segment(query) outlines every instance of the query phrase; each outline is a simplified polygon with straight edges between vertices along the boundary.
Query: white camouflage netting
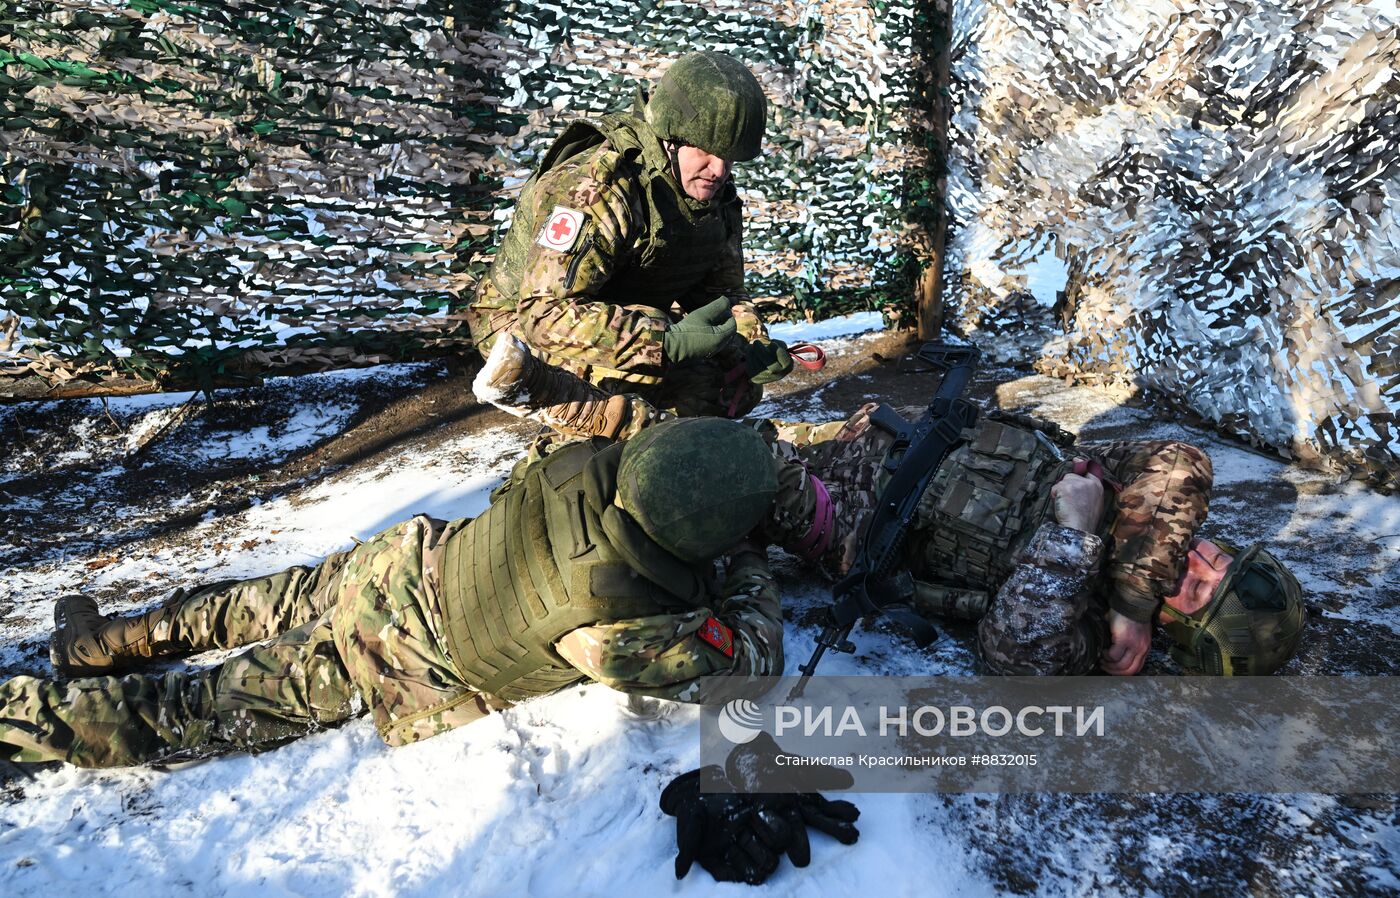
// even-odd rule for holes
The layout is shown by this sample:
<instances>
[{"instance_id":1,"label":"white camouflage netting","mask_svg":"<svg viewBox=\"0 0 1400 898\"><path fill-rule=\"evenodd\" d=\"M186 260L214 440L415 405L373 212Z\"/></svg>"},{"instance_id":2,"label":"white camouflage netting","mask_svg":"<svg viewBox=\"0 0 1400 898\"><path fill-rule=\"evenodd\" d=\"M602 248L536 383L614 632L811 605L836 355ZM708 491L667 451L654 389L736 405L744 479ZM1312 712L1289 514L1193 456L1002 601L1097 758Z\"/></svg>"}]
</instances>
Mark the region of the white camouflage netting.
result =
<instances>
[{"instance_id":1,"label":"white camouflage netting","mask_svg":"<svg viewBox=\"0 0 1400 898\"><path fill-rule=\"evenodd\" d=\"M1037 317L1043 339L1016 348L1041 356L1040 370L1112 386L1148 387L1230 431L1301 459L1342 463L1376 483L1394 486L1400 465L1400 342L1395 324L1400 317L1400 72L1396 68L1400 15L1396 0L1233 0L1224 3L1189 0L955 0L951 201L956 235L949 250L956 318L965 329L1001 332ZM1044 308L1058 299L1069 338L1054 338Z\"/></svg>"}]
</instances>

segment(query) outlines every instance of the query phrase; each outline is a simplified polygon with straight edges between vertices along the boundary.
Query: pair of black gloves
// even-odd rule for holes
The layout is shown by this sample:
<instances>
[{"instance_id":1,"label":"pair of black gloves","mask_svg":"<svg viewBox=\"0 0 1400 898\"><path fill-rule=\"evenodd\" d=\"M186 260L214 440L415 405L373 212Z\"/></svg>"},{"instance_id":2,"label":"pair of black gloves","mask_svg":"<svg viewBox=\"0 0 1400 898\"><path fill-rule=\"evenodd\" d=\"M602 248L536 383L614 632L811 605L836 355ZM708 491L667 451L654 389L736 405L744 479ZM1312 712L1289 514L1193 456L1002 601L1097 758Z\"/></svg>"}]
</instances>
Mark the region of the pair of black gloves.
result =
<instances>
[{"instance_id":1,"label":"pair of black gloves","mask_svg":"<svg viewBox=\"0 0 1400 898\"><path fill-rule=\"evenodd\" d=\"M675 363L709 358L737 338L737 323L730 310L729 299L721 297L688 314L663 332L663 351L668 360ZM753 383L763 385L780 379L792 371L794 363L785 343L777 340L766 342L746 342L744 347L747 378Z\"/></svg>"},{"instance_id":2,"label":"pair of black gloves","mask_svg":"<svg viewBox=\"0 0 1400 898\"><path fill-rule=\"evenodd\" d=\"M759 884L776 870L784 853L796 867L806 867L810 861L809 826L832 836L845 845L854 844L860 835L854 824L860 812L850 801L830 800L815 792L750 793L742 791L747 784L774 782L775 757L783 752L767 733L732 752L723 768L713 765L684 773L667 785L660 799L661 810L677 819L675 872L678 879L684 877L696 860L717 880ZM836 768L804 766L804 777L816 773L824 788L848 788L854 783L850 773ZM701 792L702 781L709 787L738 790Z\"/></svg>"}]
</instances>

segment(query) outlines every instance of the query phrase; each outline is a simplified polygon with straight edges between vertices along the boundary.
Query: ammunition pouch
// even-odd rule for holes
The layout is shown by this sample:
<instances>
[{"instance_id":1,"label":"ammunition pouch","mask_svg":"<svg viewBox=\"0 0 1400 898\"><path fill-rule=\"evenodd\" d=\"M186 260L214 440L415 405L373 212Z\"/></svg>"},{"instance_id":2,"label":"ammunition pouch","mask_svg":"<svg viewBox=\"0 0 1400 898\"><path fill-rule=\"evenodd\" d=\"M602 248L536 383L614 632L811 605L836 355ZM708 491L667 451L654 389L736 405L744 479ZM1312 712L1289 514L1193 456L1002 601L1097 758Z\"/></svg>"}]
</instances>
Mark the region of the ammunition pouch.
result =
<instances>
[{"instance_id":1,"label":"ammunition pouch","mask_svg":"<svg viewBox=\"0 0 1400 898\"><path fill-rule=\"evenodd\" d=\"M1010 575L1021 550L1051 509L1050 487L1073 467L1071 457L1057 458L1056 451L1073 447L1073 436L1054 425L1025 416L991 410L976 425L962 432L963 443L946 459L920 499L906 555L916 582L915 610L971 620L983 615L997 587Z\"/></svg>"}]
</instances>

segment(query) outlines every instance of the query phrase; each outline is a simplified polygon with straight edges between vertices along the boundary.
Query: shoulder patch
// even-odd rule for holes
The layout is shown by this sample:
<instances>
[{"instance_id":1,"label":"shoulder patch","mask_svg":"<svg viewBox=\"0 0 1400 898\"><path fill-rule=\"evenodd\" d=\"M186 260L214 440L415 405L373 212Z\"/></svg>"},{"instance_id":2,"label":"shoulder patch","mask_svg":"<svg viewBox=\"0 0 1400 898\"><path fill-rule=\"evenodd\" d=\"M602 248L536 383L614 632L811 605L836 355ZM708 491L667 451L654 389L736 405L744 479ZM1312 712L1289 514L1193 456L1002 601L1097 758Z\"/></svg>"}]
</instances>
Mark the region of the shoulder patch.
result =
<instances>
[{"instance_id":1,"label":"shoulder patch","mask_svg":"<svg viewBox=\"0 0 1400 898\"><path fill-rule=\"evenodd\" d=\"M713 617L708 617L696 634L702 640L716 648L728 657L733 657L733 635L731 629Z\"/></svg>"},{"instance_id":2,"label":"shoulder patch","mask_svg":"<svg viewBox=\"0 0 1400 898\"><path fill-rule=\"evenodd\" d=\"M586 217L584 213L562 206L555 206L541 230L537 240L538 245L561 252L567 251L573 247L583 227Z\"/></svg>"}]
</instances>

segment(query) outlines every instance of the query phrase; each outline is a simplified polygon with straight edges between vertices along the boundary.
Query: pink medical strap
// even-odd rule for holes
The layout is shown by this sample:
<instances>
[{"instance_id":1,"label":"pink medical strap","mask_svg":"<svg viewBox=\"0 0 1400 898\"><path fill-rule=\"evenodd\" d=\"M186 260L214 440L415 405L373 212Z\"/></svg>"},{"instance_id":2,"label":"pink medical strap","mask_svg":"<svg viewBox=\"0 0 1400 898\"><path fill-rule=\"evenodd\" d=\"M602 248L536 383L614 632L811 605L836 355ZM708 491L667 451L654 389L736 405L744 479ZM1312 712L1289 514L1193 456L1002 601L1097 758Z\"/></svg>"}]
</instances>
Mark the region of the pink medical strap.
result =
<instances>
[{"instance_id":1,"label":"pink medical strap","mask_svg":"<svg viewBox=\"0 0 1400 898\"><path fill-rule=\"evenodd\" d=\"M821 557L829 546L834 520L834 509L827 489L820 479L809 474L809 478L814 490L815 502L813 521L810 529L798 545L799 552L804 559L814 561Z\"/></svg>"},{"instance_id":2,"label":"pink medical strap","mask_svg":"<svg viewBox=\"0 0 1400 898\"><path fill-rule=\"evenodd\" d=\"M808 370L820 370L825 367L827 359L824 350L814 344L802 343L788 347L789 354L797 364Z\"/></svg>"}]
</instances>

